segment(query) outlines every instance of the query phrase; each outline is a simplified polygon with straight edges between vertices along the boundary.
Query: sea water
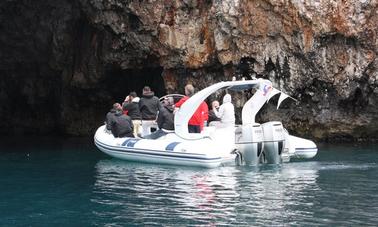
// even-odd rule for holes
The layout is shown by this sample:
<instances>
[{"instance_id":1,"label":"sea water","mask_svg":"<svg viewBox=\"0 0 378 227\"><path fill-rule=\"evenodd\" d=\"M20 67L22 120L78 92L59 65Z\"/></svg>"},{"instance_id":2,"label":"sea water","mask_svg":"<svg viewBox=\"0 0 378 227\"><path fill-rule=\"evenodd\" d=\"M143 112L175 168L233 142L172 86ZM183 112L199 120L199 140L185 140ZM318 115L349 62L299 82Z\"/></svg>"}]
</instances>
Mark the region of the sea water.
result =
<instances>
[{"instance_id":1,"label":"sea water","mask_svg":"<svg viewBox=\"0 0 378 227\"><path fill-rule=\"evenodd\" d=\"M26 138L19 140L9 138L1 138L0 147L0 226L198 226L363 226L378 226L378 151L375 145L356 145L352 144L334 145L319 144L319 154L314 159L301 161L297 160L280 165L265 165L256 167L240 166L226 166L213 169L206 169L133 163L110 158L96 149L91 139Z\"/></svg>"}]
</instances>

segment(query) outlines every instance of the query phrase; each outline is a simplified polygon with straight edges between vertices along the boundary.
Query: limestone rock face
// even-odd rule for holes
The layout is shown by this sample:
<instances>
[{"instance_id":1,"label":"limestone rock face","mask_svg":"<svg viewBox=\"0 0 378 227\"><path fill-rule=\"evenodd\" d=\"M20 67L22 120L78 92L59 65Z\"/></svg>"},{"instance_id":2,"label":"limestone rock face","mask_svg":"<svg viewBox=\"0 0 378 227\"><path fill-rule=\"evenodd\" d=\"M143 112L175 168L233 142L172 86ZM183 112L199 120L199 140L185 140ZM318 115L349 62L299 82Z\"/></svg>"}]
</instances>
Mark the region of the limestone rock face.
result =
<instances>
[{"instance_id":1,"label":"limestone rock face","mask_svg":"<svg viewBox=\"0 0 378 227\"><path fill-rule=\"evenodd\" d=\"M294 134L322 140L345 139L378 139L378 129L378 2L374 0L327 1L323 0L168 0L51 0L21 1L10 0L0 3L1 34L0 39L0 70L3 74L0 80L1 118L7 120L1 124L8 127L16 124L20 132L59 130L69 134L91 134L98 125L111 103L118 100L129 91L141 88L145 83L160 84L143 74L150 74L154 77L162 77L161 85L154 87L161 92L182 92L185 83L190 82L201 88L218 81L238 77L261 77L270 79L276 86L297 99L298 103L285 101L281 111L276 111L274 105L268 106L259 117L259 121L280 120ZM25 100L21 104L30 109L33 116L23 121L23 108L13 104L12 99ZM238 107L246 97L237 94L234 100Z\"/></svg>"}]
</instances>

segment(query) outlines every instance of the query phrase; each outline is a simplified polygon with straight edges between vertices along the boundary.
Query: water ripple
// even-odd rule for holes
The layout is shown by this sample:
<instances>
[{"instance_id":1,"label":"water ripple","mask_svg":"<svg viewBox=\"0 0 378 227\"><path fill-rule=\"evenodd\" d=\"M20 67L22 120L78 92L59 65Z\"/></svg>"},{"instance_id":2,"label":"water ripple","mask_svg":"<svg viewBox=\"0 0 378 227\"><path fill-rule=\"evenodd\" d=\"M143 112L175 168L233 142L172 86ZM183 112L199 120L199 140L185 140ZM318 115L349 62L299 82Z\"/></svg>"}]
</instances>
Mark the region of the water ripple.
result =
<instances>
[{"instance_id":1,"label":"water ripple","mask_svg":"<svg viewBox=\"0 0 378 227\"><path fill-rule=\"evenodd\" d=\"M82 150L77 150L76 144L63 151L61 145L58 152L48 149L37 148L30 146L24 150L3 152L0 161L0 226L64 226L68 224L74 226L303 226L377 226L378 200L378 150L372 144L366 149L354 146L331 146L326 149L320 148L319 154L310 161L296 161L279 165L265 165L256 167L242 166L225 166L214 169L202 169L139 164L110 159L99 152L92 145Z\"/></svg>"},{"instance_id":2,"label":"water ripple","mask_svg":"<svg viewBox=\"0 0 378 227\"><path fill-rule=\"evenodd\" d=\"M243 166L238 167L230 166L210 170L174 167L135 164L114 160L100 160L96 166L96 179L93 191L94 196L91 201L100 207L93 215L114 221L112 226L118 226L125 222L135 225L158 225L162 223L168 226L174 226L178 223L187 226L225 226L230 224L239 226L262 225L276 226L289 225L297 226L310 225L373 225L378 223L376 215L378 211L378 196L375 192L378 186L378 182L373 180L378 172L377 163L332 162L296 162L279 165L253 167Z\"/></svg>"},{"instance_id":3,"label":"water ripple","mask_svg":"<svg viewBox=\"0 0 378 227\"><path fill-rule=\"evenodd\" d=\"M368 180L359 173L353 173L349 176L357 178L353 185L354 190L345 187L344 183L338 185L331 182L324 182L318 177L323 171L346 170L364 170L377 167L371 163L363 166L345 165L340 166L336 163L327 163L321 166L317 162L295 163L279 166L245 167L225 167L214 170L175 168L157 166L133 164L114 160L104 160L97 163L96 168L97 172L93 203L107 206L105 210L112 210L111 214L98 211L96 215L125 220L129 223L138 224L151 224L164 223L169 226L178 222L184 225L215 225L219 226L231 224L244 225L251 223L258 225L281 225L285 223L291 225L304 225L333 224L346 225L343 221L333 222L333 217L339 215L339 209L335 208L335 203L344 202L347 209L352 209L353 213L344 212L344 216L359 215L372 221L363 223L369 224L377 220L372 213L364 214L365 202L359 200L361 191L368 194L373 189L374 185L370 188L364 188ZM328 187L335 187L334 193L330 196ZM370 200L378 201L377 195L372 194ZM376 205L371 205L370 210L378 211ZM323 219L314 219L317 215L321 215ZM359 225L362 223L355 220L354 224ZM319 200L323 201L320 205Z\"/></svg>"}]
</instances>

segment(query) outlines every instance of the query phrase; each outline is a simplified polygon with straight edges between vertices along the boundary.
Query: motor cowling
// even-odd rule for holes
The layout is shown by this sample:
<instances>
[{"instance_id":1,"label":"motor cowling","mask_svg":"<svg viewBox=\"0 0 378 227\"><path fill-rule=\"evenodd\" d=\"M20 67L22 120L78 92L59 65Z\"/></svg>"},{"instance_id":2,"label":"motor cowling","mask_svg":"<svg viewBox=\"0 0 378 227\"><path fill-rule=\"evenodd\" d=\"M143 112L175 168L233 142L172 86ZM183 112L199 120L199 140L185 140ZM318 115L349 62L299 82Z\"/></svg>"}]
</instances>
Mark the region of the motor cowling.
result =
<instances>
[{"instance_id":1,"label":"motor cowling","mask_svg":"<svg viewBox=\"0 0 378 227\"><path fill-rule=\"evenodd\" d=\"M238 149L242 155L243 162L247 165L258 165L260 157L262 153L263 147L263 131L261 125L257 123L253 124L243 125L237 128L235 132L235 143Z\"/></svg>"},{"instance_id":2,"label":"motor cowling","mask_svg":"<svg viewBox=\"0 0 378 227\"><path fill-rule=\"evenodd\" d=\"M284 143L285 139L284 130L282 123L278 121L273 121L262 124L262 126L264 137L264 162L268 163L269 164L278 164L282 162L281 154L282 154L284 147Z\"/></svg>"}]
</instances>

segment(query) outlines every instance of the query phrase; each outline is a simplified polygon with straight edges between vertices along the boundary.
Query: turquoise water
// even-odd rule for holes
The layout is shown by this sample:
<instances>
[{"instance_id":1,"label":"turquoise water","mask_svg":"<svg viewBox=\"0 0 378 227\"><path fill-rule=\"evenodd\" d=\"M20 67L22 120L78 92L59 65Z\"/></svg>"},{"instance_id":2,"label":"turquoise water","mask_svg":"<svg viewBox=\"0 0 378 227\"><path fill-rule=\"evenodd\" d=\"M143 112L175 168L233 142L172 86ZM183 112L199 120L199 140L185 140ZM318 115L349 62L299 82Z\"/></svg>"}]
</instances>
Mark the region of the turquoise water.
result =
<instances>
[{"instance_id":1,"label":"turquoise water","mask_svg":"<svg viewBox=\"0 0 378 227\"><path fill-rule=\"evenodd\" d=\"M350 145L320 145L320 152L316 158L308 161L292 162L277 166L243 167L226 166L215 169L201 169L131 163L110 158L103 154L94 147L91 139L72 139L60 140L48 138L31 138L18 143L9 138L2 138L0 144L0 226L147 226L283 226L378 226L378 151L375 145L364 146Z\"/></svg>"}]
</instances>

